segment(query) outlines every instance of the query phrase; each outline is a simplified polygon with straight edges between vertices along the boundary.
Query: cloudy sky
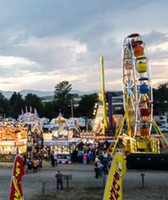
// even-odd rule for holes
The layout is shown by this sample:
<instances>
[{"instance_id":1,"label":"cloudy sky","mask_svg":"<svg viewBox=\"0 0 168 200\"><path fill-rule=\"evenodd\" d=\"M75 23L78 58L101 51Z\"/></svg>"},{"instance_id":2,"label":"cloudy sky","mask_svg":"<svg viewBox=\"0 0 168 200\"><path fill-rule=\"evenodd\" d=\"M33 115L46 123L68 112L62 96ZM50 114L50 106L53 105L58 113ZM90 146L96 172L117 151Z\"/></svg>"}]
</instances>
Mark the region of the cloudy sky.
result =
<instances>
[{"instance_id":1,"label":"cloudy sky","mask_svg":"<svg viewBox=\"0 0 168 200\"><path fill-rule=\"evenodd\" d=\"M89 91L94 90L101 90L101 77L99 60L101 55L104 57L105 77L105 88L110 91L121 90L122 86L122 68L121 63L123 42L125 37L132 33L139 33L142 37L146 45L152 73L152 84L155 88L159 84L167 82L168 70L168 0L162 0L90 0L0 0L0 90L18 91L22 89L29 89L49 91L54 91L54 86L60 82L65 80L72 84L73 90Z\"/></svg>"}]
</instances>

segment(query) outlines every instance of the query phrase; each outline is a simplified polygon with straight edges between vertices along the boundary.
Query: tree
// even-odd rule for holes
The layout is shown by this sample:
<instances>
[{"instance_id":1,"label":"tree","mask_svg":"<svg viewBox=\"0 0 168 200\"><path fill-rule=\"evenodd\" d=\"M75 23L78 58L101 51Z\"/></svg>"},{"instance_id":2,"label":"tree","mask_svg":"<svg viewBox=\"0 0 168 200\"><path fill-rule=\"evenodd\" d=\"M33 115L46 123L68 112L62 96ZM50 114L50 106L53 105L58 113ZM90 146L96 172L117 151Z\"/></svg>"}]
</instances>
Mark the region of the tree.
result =
<instances>
[{"instance_id":1,"label":"tree","mask_svg":"<svg viewBox=\"0 0 168 200\"><path fill-rule=\"evenodd\" d=\"M51 119L56 117L57 115L56 111L54 110L56 110L55 107L54 101L50 102L48 102L44 103L43 108L44 106L43 111L43 116L44 116L49 119L51 120Z\"/></svg>"},{"instance_id":2,"label":"tree","mask_svg":"<svg viewBox=\"0 0 168 200\"><path fill-rule=\"evenodd\" d=\"M83 96L79 103L79 107L78 107L76 115L77 113L78 115L79 116L86 116L88 118L93 118L93 112L95 103L98 101L98 96L95 92L94 94L86 95Z\"/></svg>"},{"instance_id":3,"label":"tree","mask_svg":"<svg viewBox=\"0 0 168 200\"><path fill-rule=\"evenodd\" d=\"M7 100L1 92L0 93L0 115L1 117L5 117L9 115L9 103L8 98Z\"/></svg>"},{"instance_id":4,"label":"tree","mask_svg":"<svg viewBox=\"0 0 168 200\"><path fill-rule=\"evenodd\" d=\"M30 93L28 93L25 97L24 103L25 101L25 107L26 105L29 109L31 108L33 113L34 109L36 109L39 115L40 116L41 116L43 109L42 101L41 98L34 94Z\"/></svg>"},{"instance_id":5,"label":"tree","mask_svg":"<svg viewBox=\"0 0 168 200\"><path fill-rule=\"evenodd\" d=\"M153 91L154 101L154 114L163 114L168 111L168 107L167 109L168 105L168 81L167 83L161 84L158 86L158 89L154 89Z\"/></svg>"},{"instance_id":6,"label":"tree","mask_svg":"<svg viewBox=\"0 0 168 200\"><path fill-rule=\"evenodd\" d=\"M158 98L158 89L153 89L153 108L154 106L153 113L155 115L157 115L161 113L160 106Z\"/></svg>"},{"instance_id":7,"label":"tree","mask_svg":"<svg viewBox=\"0 0 168 200\"><path fill-rule=\"evenodd\" d=\"M158 100L163 102L168 100L168 81L167 83L161 84L158 86L158 91L157 89L158 96Z\"/></svg>"},{"instance_id":8,"label":"tree","mask_svg":"<svg viewBox=\"0 0 168 200\"><path fill-rule=\"evenodd\" d=\"M57 111L61 110L62 114L67 115L68 115L68 113L70 102L72 98L72 94L70 94L71 88L72 90L72 85L67 81L63 81L61 82L55 86L54 96L55 108L59 110Z\"/></svg>"},{"instance_id":9,"label":"tree","mask_svg":"<svg viewBox=\"0 0 168 200\"><path fill-rule=\"evenodd\" d=\"M10 112L10 116L16 119L17 119L20 114L21 114L21 110L24 106L24 100L22 99L22 95L20 93L14 92L10 99L9 98Z\"/></svg>"}]
</instances>

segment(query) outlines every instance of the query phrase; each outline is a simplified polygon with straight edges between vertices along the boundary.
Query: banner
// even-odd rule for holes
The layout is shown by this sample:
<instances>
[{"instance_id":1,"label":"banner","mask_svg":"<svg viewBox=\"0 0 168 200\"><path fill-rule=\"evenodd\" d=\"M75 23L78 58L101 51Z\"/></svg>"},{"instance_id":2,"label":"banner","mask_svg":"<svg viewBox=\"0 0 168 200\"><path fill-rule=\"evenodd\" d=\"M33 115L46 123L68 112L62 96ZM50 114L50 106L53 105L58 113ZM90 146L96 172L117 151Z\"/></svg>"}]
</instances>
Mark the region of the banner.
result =
<instances>
[{"instance_id":1,"label":"banner","mask_svg":"<svg viewBox=\"0 0 168 200\"><path fill-rule=\"evenodd\" d=\"M106 187L105 188L103 200L122 200L122 180L123 176L126 172L126 161L124 159L123 155L120 153L116 153L113 159L109 172L106 183Z\"/></svg>"},{"instance_id":2,"label":"banner","mask_svg":"<svg viewBox=\"0 0 168 200\"><path fill-rule=\"evenodd\" d=\"M10 200L24 200L23 194L22 192L21 183L22 177L24 174L24 166L23 159L20 155L16 155L13 166L12 176L10 190Z\"/></svg>"}]
</instances>

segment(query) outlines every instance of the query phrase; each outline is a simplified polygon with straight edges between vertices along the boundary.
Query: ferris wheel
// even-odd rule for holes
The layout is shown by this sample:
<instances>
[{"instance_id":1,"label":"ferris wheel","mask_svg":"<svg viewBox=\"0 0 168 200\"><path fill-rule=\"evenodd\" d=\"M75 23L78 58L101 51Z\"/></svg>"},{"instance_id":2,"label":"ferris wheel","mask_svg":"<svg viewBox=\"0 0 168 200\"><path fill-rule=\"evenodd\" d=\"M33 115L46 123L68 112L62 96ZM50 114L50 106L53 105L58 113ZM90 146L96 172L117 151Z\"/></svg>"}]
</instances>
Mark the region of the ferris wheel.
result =
<instances>
[{"instance_id":1,"label":"ferris wheel","mask_svg":"<svg viewBox=\"0 0 168 200\"><path fill-rule=\"evenodd\" d=\"M128 131L129 136L133 137L137 135L145 136L149 136L151 132L152 125L153 107L153 97L151 83L151 77L149 61L146 54L145 44L141 36L137 33L133 33L125 38L123 45L122 61L123 73L123 87L124 105L124 109L127 115L126 120Z\"/></svg>"}]
</instances>

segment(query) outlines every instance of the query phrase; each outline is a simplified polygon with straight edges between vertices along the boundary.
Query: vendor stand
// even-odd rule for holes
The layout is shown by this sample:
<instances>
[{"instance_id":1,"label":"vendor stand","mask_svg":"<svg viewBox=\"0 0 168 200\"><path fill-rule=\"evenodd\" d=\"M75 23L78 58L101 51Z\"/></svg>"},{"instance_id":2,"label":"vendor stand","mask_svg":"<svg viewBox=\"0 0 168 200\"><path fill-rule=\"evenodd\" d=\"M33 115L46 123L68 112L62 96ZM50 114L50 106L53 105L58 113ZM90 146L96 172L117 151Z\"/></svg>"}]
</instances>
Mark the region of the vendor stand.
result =
<instances>
[{"instance_id":1,"label":"vendor stand","mask_svg":"<svg viewBox=\"0 0 168 200\"><path fill-rule=\"evenodd\" d=\"M24 154L26 153L27 137L27 132L24 128L20 127L9 126L3 126L5 127L0 127L0 161L13 161L14 157L19 153L20 154Z\"/></svg>"},{"instance_id":2,"label":"vendor stand","mask_svg":"<svg viewBox=\"0 0 168 200\"><path fill-rule=\"evenodd\" d=\"M69 140L46 140L45 137L45 133L44 136L44 146L49 147L51 151L54 151L57 155L57 162L60 163L70 163L72 162L71 157L72 152L73 152L76 147L82 140L79 138L73 138Z\"/></svg>"},{"instance_id":3,"label":"vendor stand","mask_svg":"<svg viewBox=\"0 0 168 200\"><path fill-rule=\"evenodd\" d=\"M47 133L43 133L44 145L45 148L50 150L50 152L55 152L53 153L57 154L57 163L71 163L72 161L71 155L73 151L74 151L76 147L82 140L81 138L74 137L74 129L69 127L67 123L67 119L64 118L60 112L59 114L55 120L55 124L57 128L53 129L52 131Z\"/></svg>"}]
</instances>

